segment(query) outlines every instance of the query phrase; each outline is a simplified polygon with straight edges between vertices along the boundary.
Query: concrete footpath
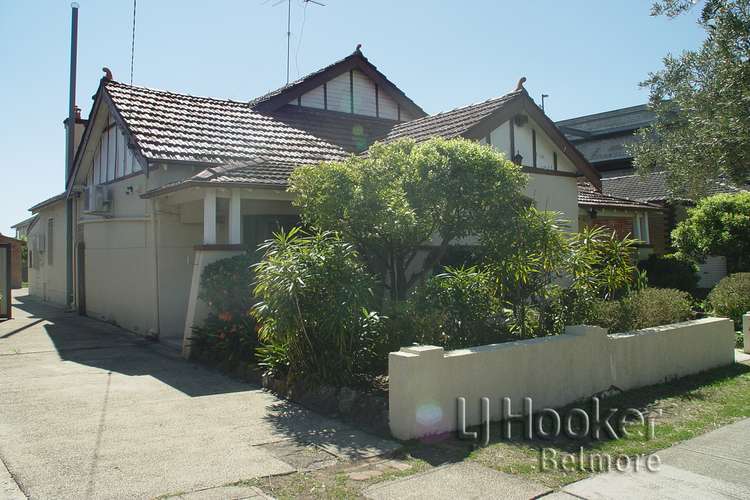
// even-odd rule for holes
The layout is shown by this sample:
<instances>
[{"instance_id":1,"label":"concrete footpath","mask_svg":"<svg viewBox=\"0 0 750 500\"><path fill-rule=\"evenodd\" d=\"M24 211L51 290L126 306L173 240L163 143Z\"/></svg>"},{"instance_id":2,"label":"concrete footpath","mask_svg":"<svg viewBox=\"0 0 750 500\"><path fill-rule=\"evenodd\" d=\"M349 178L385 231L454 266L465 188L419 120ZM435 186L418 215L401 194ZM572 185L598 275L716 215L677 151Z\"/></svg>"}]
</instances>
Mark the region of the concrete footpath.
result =
<instances>
[{"instance_id":1,"label":"concrete footpath","mask_svg":"<svg viewBox=\"0 0 750 500\"><path fill-rule=\"evenodd\" d=\"M565 500L584 499L593 500L622 499L644 500L671 499L750 499L750 418L703 435L657 453L662 462L659 472L647 472L644 464L640 472L613 472L599 475L568 485L560 491L553 491L542 484L499 472L469 461L434 468L422 473L374 485L365 491L366 498L381 500L394 499L430 499L485 498Z\"/></svg>"},{"instance_id":2,"label":"concrete footpath","mask_svg":"<svg viewBox=\"0 0 750 500\"><path fill-rule=\"evenodd\" d=\"M619 499L732 499L750 498L750 419L746 419L658 452L663 464L659 472L630 472L626 473L612 472L600 475L568 485L552 498Z\"/></svg>"},{"instance_id":3,"label":"concrete footpath","mask_svg":"<svg viewBox=\"0 0 750 500\"><path fill-rule=\"evenodd\" d=\"M258 489L223 486L242 480L289 473L349 459L369 457L397 450L397 443L370 435L282 400L250 384L243 383L184 360L174 353L111 325L65 312L18 295L14 303L14 320L0 322L0 498L151 498L163 495L178 495L190 498L241 498L262 496Z\"/></svg>"}]
</instances>

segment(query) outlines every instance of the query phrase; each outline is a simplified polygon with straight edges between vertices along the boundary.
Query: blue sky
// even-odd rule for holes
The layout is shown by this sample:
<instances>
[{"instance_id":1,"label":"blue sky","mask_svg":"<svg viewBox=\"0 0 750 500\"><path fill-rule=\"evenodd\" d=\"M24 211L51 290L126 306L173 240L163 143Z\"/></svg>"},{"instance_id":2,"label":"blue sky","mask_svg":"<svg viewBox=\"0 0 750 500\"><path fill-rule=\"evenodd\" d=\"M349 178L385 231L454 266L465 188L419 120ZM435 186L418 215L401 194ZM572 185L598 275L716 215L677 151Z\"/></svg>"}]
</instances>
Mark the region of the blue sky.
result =
<instances>
[{"instance_id":1,"label":"blue sky","mask_svg":"<svg viewBox=\"0 0 750 500\"><path fill-rule=\"evenodd\" d=\"M705 36L696 23L696 12L673 20L649 17L650 0L489 1L322 0L324 7L292 0L292 78L311 72L349 54L361 42L366 57L430 114L510 92L520 76L527 76L526 88L538 102L541 93L550 94L546 111L555 120L646 102L647 93L637 86L649 72L659 69L663 55L697 47ZM0 107L4 116L0 123L0 232L13 235L9 226L30 215L26 208L63 190L64 136L62 121L67 114L70 12L69 0L0 0ZM285 83L286 45L286 4L273 6L276 0L214 0L210 1L138 0L134 84L206 96L247 100ZM80 0L78 103L86 117L104 65L110 67L116 80L129 82L131 36L132 0Z\"/></svg>"}]
</instances>

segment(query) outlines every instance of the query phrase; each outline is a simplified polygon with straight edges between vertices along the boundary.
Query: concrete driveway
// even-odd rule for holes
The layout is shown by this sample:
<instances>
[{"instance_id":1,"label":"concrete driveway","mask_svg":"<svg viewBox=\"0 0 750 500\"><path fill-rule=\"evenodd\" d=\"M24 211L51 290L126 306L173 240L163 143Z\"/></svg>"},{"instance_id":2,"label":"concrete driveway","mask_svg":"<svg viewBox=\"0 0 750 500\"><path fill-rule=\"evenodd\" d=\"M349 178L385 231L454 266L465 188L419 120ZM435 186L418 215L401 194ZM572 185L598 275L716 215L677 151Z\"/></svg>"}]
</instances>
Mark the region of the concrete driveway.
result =
<instances>
[{"instance_id":1,"label":"concrete driveway","mask_svg":"<svg viewBox=\"0 0 750 500\"><path fill-rule=\"evenodd\" d=\"M15 300L15 319L0 323L0 458L24 494L32 498L144 498L204 490L246 479L285 473L330 462L385 453L398 447L395 443L372 436L283 401L262 390L185 361L167 349L138 338L114 326L61 311L18 294ZM4 471L0 462L0 483Z\"/></svg>"}]
</instances>

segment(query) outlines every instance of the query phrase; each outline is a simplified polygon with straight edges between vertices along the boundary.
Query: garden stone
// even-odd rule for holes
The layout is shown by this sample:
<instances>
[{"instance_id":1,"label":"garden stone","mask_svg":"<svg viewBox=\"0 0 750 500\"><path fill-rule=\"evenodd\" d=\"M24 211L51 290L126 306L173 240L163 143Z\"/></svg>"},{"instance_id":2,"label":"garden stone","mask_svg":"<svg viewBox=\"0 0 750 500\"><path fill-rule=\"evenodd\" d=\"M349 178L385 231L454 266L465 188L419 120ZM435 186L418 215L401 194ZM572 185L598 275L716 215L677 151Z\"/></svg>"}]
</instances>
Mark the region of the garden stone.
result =
<instances>
[{"instance_id":1,"label":"garden stone","mask_svg":"<svg viewBox=\"0 0 750 500\"><path fill-rule=\"evenodd\" d=\"M742 328L743 326L743 345L744 349L743 349L745 353L750 354L750 312L743 315Z\"/></svg>"}]
</instances>

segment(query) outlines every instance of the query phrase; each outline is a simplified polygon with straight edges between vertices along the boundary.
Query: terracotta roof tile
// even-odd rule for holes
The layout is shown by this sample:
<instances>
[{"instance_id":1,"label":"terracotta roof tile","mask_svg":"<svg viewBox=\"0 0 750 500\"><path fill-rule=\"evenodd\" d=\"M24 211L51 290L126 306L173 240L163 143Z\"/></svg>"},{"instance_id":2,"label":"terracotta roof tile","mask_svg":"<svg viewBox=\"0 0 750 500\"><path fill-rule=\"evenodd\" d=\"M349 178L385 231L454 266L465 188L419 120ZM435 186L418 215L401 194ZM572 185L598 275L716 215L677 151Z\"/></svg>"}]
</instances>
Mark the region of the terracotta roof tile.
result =
<instances>
[{"instance_id":1,"label":"terracotta roof tile","mask_svg":"<svg viewBox=\"0 0 750 500\"><path fill-rule=\"evenodd\" d=\"M247 160L232 162L207 168L190 177L169 183L146 192L142 196L146 198L197 185L210 186L214 184L219 185L238 185L276 187L285 188L288 184L288 180L297 163L280 161L270 161L260 157Z\"/></svg>"},{"instance_id":2,"label":"terracotta roof tile","mask_svg":"<svg viewBox=\"0 0 750 500\"><path fill-rule=\"evenodd\" d=\"M649 203L641 202L625 198L616 197L611 195L605 194L599 191L590 183L583 180L578 180L578 206L605 207L648 210L659 210L661 207Z\"/></svg>"},{"instance_id":3,"label":"terracotta roof tile","mask_svg":"<svg viewBox=\"0 0 750 500\"><path fill-rule=\"evenodd\" d=\"M483 119L501 108L524 92L520 90L479 103L462 107L434 115L413 120L396 125L386 137L386 141L394 140L407 137L419 141L434 137L452 138L460 136Z\"/></svg>"},{"instance_id":4,"label":"terracotta roof tile","mask_svg":"<svg viewBox=\"0 0 750 500\"><path fill-rule=\"evenodd\" d=\"M316 162L343 158L347 153L341 148L285 123L273 117L253 111L247 103L194 96L127 85L111 81L106 84L106 90L134 137L145 158L149 160L172 160L221 164L233 161L262 157L266 160L297 164Z\"/></svg>"},{"instance_id":5,"label":"terracotta roof tile","mask_svg":"<svg viewBox=\"0 0 750 500\"><path fill-rule=\"evenodd\" d=\"M368 148L372 143L385 137L398 122L390 120L347 113L341 113L287 105L271 114L280 121L292 127L302 130L336 145L351 153L360 153Z\"/></svg>"}]
</instances>

